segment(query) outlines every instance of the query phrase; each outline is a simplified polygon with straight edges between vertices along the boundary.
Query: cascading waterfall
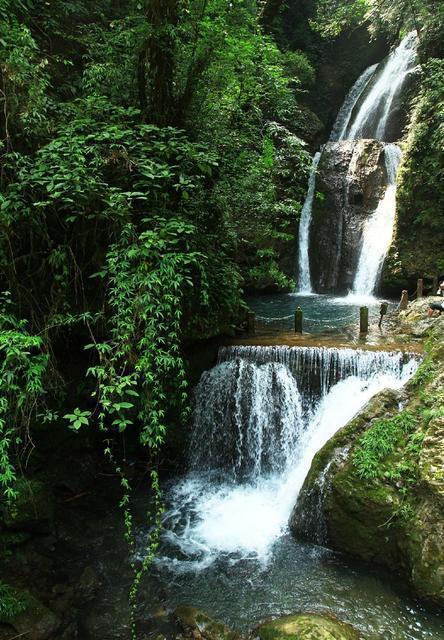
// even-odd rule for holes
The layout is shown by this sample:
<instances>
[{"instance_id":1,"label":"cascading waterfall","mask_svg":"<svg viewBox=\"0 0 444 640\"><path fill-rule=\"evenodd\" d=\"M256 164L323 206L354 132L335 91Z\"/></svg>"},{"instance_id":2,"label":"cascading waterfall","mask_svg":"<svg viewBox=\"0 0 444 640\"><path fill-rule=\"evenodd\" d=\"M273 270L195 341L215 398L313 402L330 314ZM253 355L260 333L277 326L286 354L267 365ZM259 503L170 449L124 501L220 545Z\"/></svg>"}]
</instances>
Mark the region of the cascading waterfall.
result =
<instances>
[{"instance_id":1,"label":"cascading waterfall","mask_svg":"<svg viewBox=\"0 0 444 640\"><path fill-rule=\"evenodd\" d=\"M376 64L367 68L361 75L355 83L347 95L335 121L329 140L332 142L345 139L346 132L349 124L353 109L362 94L373 77L378 65Z\"/></svg>"},{"instance_id":2,"label":"cascading waterfall","mask_svg":"<svg viewBox=\"0 0 444 640\"><path fill-rule=\"evenodd\" d=\"M302 403L296 379L288 374L288 368L282 363L270 361L259 367L253 362L243 358L236 358L221 363L201 377L194 417L197 427L194 431L191 443L191 468L197 471L211 471L222 469L234 480L258 478L266 472L286 469L293 460L297 442L303 429Z\"/></svg>"},{"instance_id":3,"label":"cascading waterfall","mask_svg":"<svg viewBox=\"0 0 444 640\"><path fill-rule=\"evenodd\" d=\"M372 217L364 225L362 246L353 288L353 294L357 296L371 296L376 288L383 266L384 260L391 245L395 220L396 204L396 176L402 154L400 148L394 144L387 144L384 150L387 175L387 188Z\"/></svg>"},{"instance_id":4,"label":"cascading waterfall","mask_svg":"<svg viewBox=\"0 0 444 640\"><path fill-rule=\"evenodd\" d=\"M400 95L407 77L416 67L416 51L417 39L416 32L411 32L403 39L399 45L378 67L373 77L373 81L368 83L362 95L363 101L359 101L360 95L352 108L350 120L342 139L372 138L382 140L387 140L387 124L396 98Z\"/></svg>"},{"instance_id":5,"label":"cascading waterfall","mask_svg":"<svg viewBox=\"0 0 444 640\"><path fill-rule=\"evenodd\" d=\"M194 425L190 449L190 473L172 489L169 496L172 506L165 516L164 552L158 563L175 571L200 570L223 558L233 562L252 558L265 564L271 555L274 542L287 530L288 519L315 453L377 392L386 387L400 388L417 368L417 358L409 354L328 348L252 347L229 347L220 349L218 365L203 374L195 393Z\"/></svg>"},{"instance_id":6,"label":"cascading waterfall","mask_svg":"<svg viewBox=\"0 0 444 640\"><path fill-rule=\"evenodd\" d=\"M316 173L319 162L321 156L321 152L317 152L313 158L310 174L307 194L301 214L299 228L299 267L298 271L299 281L299 292L304 293L312 293L312 286L310 274L309 259L309 233L316 182Z\"/></svg>"},{"instance_id":7,"label":"cascading waterfall","mask_svg":"<svg viewBox=\"0 0 444 640\"><path fill-rule=\"evenodd\" d=\"M408 77L416 70L416 53L417 37L416 32L410 32L384 61L365 70L354 84L344 101L332 130L329 141L340 145L342 141L364 138L388 141L393 139L392 129L397 110L402 101L402 96ZM353 295L368 296L373 294L377 286L385 258L391 243L395 219L396 197L396 174L400 159L400 150L394 145L390 144L386 146L385 159L387 174L387 189L372 217L364 227L361 253L353 287ZM314 158L307 196L302 212L299 231L299 292L312 292L308 246L313 206L313 198L316 186L316 170L322 157L322 152L318 152Z\"/></svg>"}]
</instances>

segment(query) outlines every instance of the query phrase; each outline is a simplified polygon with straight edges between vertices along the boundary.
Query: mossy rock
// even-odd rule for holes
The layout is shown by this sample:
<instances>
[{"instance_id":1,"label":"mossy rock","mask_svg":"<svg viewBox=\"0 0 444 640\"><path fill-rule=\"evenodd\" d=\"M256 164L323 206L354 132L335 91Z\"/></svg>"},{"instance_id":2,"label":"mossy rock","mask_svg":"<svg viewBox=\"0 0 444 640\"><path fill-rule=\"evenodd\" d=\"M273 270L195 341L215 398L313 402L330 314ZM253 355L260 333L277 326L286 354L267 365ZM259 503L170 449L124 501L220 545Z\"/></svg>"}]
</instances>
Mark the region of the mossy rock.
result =
<instances>
[{"instance_id":1,"label":"mossy rock","mask_svg":"<svg viewBox=\"0 0 444 640\"><path fill-rule=\"evenodd\" d=\"M241 636L232 631L222 623L214 620L202 611L190 606L181 606L176 609L173 615L183 631L187 634L189 633L194 638L202 638L205 640L240 640Z\"/></svg>"},{"instance_id":2,"label":"mossy rock","mask_svg":"<svg viewBox=\"0 0 444 640\"><path fill-rule=\"evenodd\" d=\"M6 623L15 629L17 634L21 634L30 640L49 640L60 627L60 621L54 613L28 592L23 592L8 589L9 604L0 615L0 623Z\"/></svg>"},{"instance_id":3,"label":"mossy rock","mask_svg":"<svg viewBox=\"0 0 444 640\"><path fill-rule=\"evenodd\" d=\"M15 617L23 612L26 608L26 601L23 595L15 589L7 584L0 581L0 623L4 624L9 623Z\"/></svg>"},{"instance_id":4,"label":"mossy rock","mask_svg":"<svg viewBox=\"0 0 444 640\"><path fill-rule=\"evenodd\" d=\"M47 533L51 531L52 527L54 512L54 497L47 487L42 482L38 481L21 478L16 483L14 488L18 495L7 505L3 505L2 510L2 518L4 526L9 530L20 531L26 531L34 533Z\"/></svg>"},{"instance_id":5,"label":"mossy rock","mask_svg":"<svg viewBox=\"0 0 444 640\"><path fill-rule=\"evenodd\" d=\"M417 595L439 606L444 603L444 338L442 317L431 320L425 359L414 376L403 391L383 391L372 399L363 410L316 454L291 517L290 526L294 534L311 539L313 533L309 515L314 504L319 516L319 502L315 503L318 480L327 469L322 498L322 510L324 541L332 548L385 567L407 579ZM406 312L399 314L399 320L407 336L416 335L423 324L428 302L418 301ZM402 413L411 417L410 423L400 424L399 402L404 406Z\"/></svg>"},{"instance_id":6,"label":"mossy rock","mask_svg":"<svg viewBox=\"0 0 444 640\"><path fill-rule=\"evenodd\" d=\"M307 613L302 614L286 616L264 623L257 628L254 635L261 640L359 640L360 636L356 629L330 615L324 614L315 614Z\"/></svg>"}]
</instances>

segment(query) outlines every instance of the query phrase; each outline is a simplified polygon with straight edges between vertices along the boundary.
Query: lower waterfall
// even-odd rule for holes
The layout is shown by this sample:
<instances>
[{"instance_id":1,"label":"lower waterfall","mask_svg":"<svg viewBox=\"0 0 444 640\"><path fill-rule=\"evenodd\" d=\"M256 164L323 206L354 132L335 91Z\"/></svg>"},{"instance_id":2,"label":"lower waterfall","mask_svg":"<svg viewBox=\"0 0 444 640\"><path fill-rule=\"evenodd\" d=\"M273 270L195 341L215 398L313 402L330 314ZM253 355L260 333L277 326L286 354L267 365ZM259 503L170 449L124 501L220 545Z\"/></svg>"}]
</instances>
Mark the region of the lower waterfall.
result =
<instances>
[{"instance_id":1,"label":"lower waterfall","mask_svg":"<svg viewBox=\"0 0 444 640\"><path fill-rule=\"evenodd\" d=\"M220 349L218 365L203 374L195 392L194 422L189 454L191 471L170 489L168 501L171 505L164 518L163 551L158 563L176 572L201 570L224 558L231 563L254 560L266 566L272 555L274 543L286 532L289 516L315 454L332 436L356 414L375 393L387 387L400 388L417 369L417 356L391 352L328 348L272 347L229 347Z\"/></svg>"}]
</instances>

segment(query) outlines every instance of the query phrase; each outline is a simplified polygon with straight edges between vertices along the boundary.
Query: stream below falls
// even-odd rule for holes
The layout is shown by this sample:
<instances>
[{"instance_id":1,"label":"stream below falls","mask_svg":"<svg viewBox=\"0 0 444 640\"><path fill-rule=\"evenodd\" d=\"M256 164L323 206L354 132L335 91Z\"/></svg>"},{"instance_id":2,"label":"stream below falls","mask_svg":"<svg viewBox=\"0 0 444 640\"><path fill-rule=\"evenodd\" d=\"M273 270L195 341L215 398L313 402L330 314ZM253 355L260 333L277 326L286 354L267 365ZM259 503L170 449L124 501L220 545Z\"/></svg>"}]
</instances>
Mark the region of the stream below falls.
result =
<instances>
[{"instance_id":1,"label":"stream below falls","mask_svg":"<svg viewBox=\"0 0 444 640\"><path fill-rule=\"evenodd\" d=\"M444 620L414 601L398 578L381 570L355 563L321 545L306 544L291 537L288 528L288 520L314 455L373 395L384 388L401 388L418 367L418 356L396 352L366 351L320 347L282 347L238 346L221 348L217 365L203 374L195 392L194 425L188 452L189 470L187 474L168 482L164 488L166 501L161 548L154 568L160 587L153 589L152 604L170 608L186 604L200 608L215 618L242 632L252 629L266 618L300 611L331 612L357 627L367 639L420 640L426 638L437 640L444 637ZM147 532L141 529L139 553L143 555Z\"/></svg>"}]
</instances>

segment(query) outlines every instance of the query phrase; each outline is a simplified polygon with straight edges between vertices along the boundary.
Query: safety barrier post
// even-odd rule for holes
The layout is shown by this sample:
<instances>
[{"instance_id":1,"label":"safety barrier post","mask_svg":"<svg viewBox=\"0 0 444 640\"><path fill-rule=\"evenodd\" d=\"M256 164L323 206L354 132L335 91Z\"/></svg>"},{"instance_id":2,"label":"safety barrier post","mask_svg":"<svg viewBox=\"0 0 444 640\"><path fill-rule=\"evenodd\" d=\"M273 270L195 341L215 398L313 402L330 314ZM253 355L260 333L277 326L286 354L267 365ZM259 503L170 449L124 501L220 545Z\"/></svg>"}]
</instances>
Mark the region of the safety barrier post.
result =
<instances>
[{"instance_id":1,"label":"safety barrier post","mask_svg":"<svg viewBox=\"0 0 444 640\"><path fill-rule=\"evenodd\" d=\"M298 333L302 334L303 330L303 312L301 308L299 307L298 306L295 312L295 332Z\"/></svg>"},{"instance_id":2,"label":"safety barrier post","mask_svg":"<svg viewBox=\"0 0 444 640\"><path fill-rule=\"evenodd\" d=\"M406 310L408 305L408 292L407 290L403 290L401 296L399 307L400 310Z\"/></svg>"},{"instance_id":3,"label":"safety barrier post","mask_svg":"<svg viewBox=\"0 0 444 640\"><path fill-rule=\"evenodd\" d=\"M360 334L364 334L368 333L368 307L360 307Z\"/></svg>"}]
</instances>

